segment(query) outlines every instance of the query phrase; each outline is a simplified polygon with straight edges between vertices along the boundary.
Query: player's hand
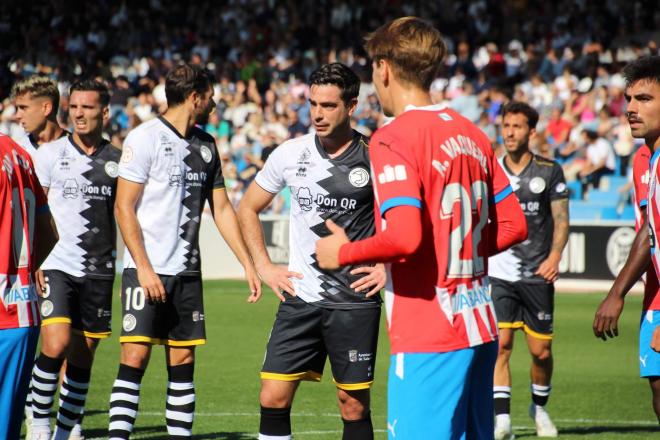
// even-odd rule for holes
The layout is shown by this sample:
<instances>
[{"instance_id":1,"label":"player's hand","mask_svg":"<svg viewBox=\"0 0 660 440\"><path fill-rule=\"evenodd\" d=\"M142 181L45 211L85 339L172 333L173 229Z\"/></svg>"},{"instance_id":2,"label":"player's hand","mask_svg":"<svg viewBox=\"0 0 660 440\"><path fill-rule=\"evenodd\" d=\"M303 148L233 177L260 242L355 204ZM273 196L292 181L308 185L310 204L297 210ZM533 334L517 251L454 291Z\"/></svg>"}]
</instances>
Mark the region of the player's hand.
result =
<instances>
[{"instance_id":1,"label":"player's hand","mask_svg":"<svg viewBox=\"0 0 660 440\"><path fill-rule=\"evenodd\" d=\"M43 297L46 293L48 288L47 283L45 279L45 276L42 270L37 270L35 273L35 278L37 294L41 297Z\"/></svg>"},{"instance_id":2,"label":"player's hand","mask_svg":"<svg viewBox=\"0 0 660 440\"><path fill-rule=\"evenodd\" d=\"M651 347L654 351L659 352L660 352L660 325L659 325L655 327L651 341Z\"/></svg>"},{"instance_id":3,"label":"player's hand","mask_svg":"<svg viewBox=\"0 0 660 440\"><path fill-rule=\"evenodd\" d=\"M624 299L620 297L612 295L608 295L601 303L596 313L593 325L593 331L595 336L604 340L618 336L618 319L622 312L624 305Z\"/></svg>"},{"instance_id":4,"label":"player's hand","mask_svg":"<svg viewBox=\"0 0 660 440\"><path fill-rule=\"evenodd\" d=\"M535 274L540 276L544 278L547 283L553 283L558 279L559 275L559 264L561 256L558 258L551 255L540 264Z\"/></svg>"},{"instance_id":5,"label":"player's hand","mask_svg":"<svg viewBox=\"0 0 660 440\"><path fill-rule=\"evenodd\" d=\"M250 303L256 303L260 299L262 292L261 280L256 270L251 263L249 266L245 268L245 276L249 286L251 293L247 300Z\"/></svg>"},{"instance_id":6,"label":"player's hand","mask_svg":"<svg viewBox=\"0 0 660 440\"><path fill-rule=\"evenodd\" d=\"M137 269L137 274L140 285L143 289L146 298L150 301L156 303L162 302L163 304L166 300L166 292L161 280L151 267L147 268L141 268Z\"/></svg>"},{"instance_id":7,"label":"player's hand","mask_svg":"<svg viewBox=\"0 0 660 440\"><path fill-rule=\"evenodd\" d=\"M285 297L281 293L285 291L295 297L295 291L290 278L295 278L302 279L303 275L297 272L289 271L286 266L270 264L263 267L259 272L261 278L275 293L281 301L285 301Z\"/></svg>"},{"instance_id":8,"label":"player's hand","mask_svg":"<svg viewBox=\"0 0 660 440\"><path fill-rule=\"evenodd\" d=\"M339 261L339 251L342 245L350 242L343 228L335 224L332 220L328 219L326 222L326 226L332 234L321 239L316 242L316 257L320 267L324 269L329 269L331 270L340 268Z\"/></svg>"},{"instance_id":9,"label":"player's hand","mask_svg":"<svg viewBox=\"0 0 660 440\"><path fill-rule=\"evenodd\" d=\"M367 274L351 284L350 287L357 292L368 290L365 297L369 297L374 295L384 287L387 279L385 268L383 264L378 264L374 266L365 266L354 269L350 272L353 276L362 273Z\"/></svg>"}]
</instances>

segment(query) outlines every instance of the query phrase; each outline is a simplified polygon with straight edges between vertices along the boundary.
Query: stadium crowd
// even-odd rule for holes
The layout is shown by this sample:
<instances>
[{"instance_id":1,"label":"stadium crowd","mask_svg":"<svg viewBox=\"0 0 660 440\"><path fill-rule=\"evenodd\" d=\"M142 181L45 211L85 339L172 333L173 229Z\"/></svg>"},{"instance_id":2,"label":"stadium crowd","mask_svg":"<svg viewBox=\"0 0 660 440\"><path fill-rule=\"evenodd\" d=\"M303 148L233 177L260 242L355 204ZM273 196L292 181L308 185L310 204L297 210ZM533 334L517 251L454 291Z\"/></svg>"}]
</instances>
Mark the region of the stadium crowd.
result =
<instances>
[{"instance_id":1,"label":"stadium crowd","mask_svg":"<svg viewBox=\"0 0 660 440\"><path fill-rule=\"evenodd\" d=\"M320 64L337 61L350 65L363 81L353 123L356 129L368 135L384 123L371 81L370 63L361 47L361 37L384 17L412 14L432 19L444 32L451 55L446 58L443 75L430 86L434 101L447 104L478 124L498 149L501 142L498 113L503 104L512 99L529 103L542 115L532 145L537 152L561 162L574 198L584 198L589 188L598 187L601 176L609 174L627 175L631 158L639 143L634 141L625 123L624 81L619 71L625 63L645 54L657 54L660 37L660 9L654 2L592 1L535 2L522 0L461 2L361 2L341 0L318 2L226 1L220 5L204 0L193 8L172 0L119 2L100 1L95 8L72 8L58 2L3 3L0 7L0 100L0 131L17 137L21 132L8 91L15 80L36 73L58 79L62 97L59 119L62 126L69 126L67 89L78 76L97 76L112 86L111 119L104 132L119 147L129 130L165 111L164 74L182 60L207 67L214 73L216 109L205 130L216 138L231 198L235 205L272 150L285 140L310 131L307 77ZM271 211L285 212L290 201L278 197ZM312 13L318 6L330 9L328 14Z\"/></svg>"}]
</instances>

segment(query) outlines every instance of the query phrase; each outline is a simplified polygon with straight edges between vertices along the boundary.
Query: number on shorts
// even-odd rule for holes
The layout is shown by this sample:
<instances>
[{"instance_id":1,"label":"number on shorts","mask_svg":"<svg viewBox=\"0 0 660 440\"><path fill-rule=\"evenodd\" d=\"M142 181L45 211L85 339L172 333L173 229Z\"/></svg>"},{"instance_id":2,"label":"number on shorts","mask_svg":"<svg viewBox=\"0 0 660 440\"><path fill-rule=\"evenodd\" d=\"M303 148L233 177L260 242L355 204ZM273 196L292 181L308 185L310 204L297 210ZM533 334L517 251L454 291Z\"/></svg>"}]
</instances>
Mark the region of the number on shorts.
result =
<instances>
[{"instance_id":1,"label":"number on shorts","mask_svg":"<svg viewBox=\"0 0 660 440\"><path fill-rule=\"evenodd\" d=\"M453 214L453 207L455 203L459 203L461 221L452 228L449 243L447 278L459 278L470 277L474 275L480 275L484 273L484 262L483 257L478 255L478 247L482 237L482 231L488 220L487 186L484 181L474 181L470 187L470 193L459 183L453 183L445 186L441 202L440 218L452 220ZM470 231L472 231L472 259L461 259L465 239ZM473 227L472 222L472 215L477 212L479 199L482 201L478 224Z\"/></svg>"},{"instance_id":2,"label":"number on shorts","mask_svg":"<svg viewBox=\"0 0 660 440\"><path fill-rule=\"evenodd\" d=\"M145 303L145 297L143 288L139 287L133 288L130 287L126 289L126 311L132 310L143 310Z\"/></svg>"},{"instance_id":3,"label":"number on shorts","mask_svg":"<svg viewBox=\"0 0 660 440\"><path fill-rule=\"evenodd\" d=\"M43 286L45 289L42 296L44 298L48 298L51 292L51 290L49 282L49 277L45 276L44 277L44 286Z\"/></svg>"}]
</instances>

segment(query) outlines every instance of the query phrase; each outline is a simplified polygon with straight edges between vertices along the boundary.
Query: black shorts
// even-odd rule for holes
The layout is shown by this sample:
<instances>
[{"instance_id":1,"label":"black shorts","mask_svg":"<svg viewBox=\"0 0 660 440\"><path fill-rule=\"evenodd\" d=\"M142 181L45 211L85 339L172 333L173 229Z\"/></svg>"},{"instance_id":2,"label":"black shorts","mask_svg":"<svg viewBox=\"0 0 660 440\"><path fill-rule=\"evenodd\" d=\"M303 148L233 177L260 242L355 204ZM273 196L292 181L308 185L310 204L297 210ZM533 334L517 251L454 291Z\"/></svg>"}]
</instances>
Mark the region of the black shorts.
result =
<instances>
[{"instance_id":1,"label":"black shorts","mask_svg":"<svg viewBox=\"0 0 660 440\"><path fill-rule=\"evenodd\" d=\"M522 328L525 332L534 337L547 340L552 339L553 334L554 284L540 283L511 282L490 277L490 284L499 328L510 328L515 329Z\"/></svg>"},{"instance_id":2,"label":"black shorts","mask_svg":"<svg viewBox=\"0 0 660 440\"><path fill-rule=\"evenodd\" d=\"M302 300L285 294L286 300L280 304L267 346L266 354L261 374L262 379L289 381L304 380L321 381L326 358L329 357L334 381L338 388L346 390L368 389L373 384L381 307L350 309L326 309L309 304Z\"/></svg>"},{"instance_id":3,"label":"black shorts","mask_svg":"<svg viewBox=\"0 0 660 440\"><path fill-rule=\"evenodd\" d=\"M94 279L87 277L76 277L58 270L43 270L46 283L46 290L39 299L40 310L42 318L42 326L58 323L67 323L71 325L72 330L80 332L87 337L100 339L109 337L111 333L111 319L113 279Z\"/></svg>"},{"instance_id":4,"label":"black shorts","mask_svg":"<svg viewBox=\"0 0 660 440\"><path fill-rule=\"evenodd\" d=\"M153 303L147 299L139 283L136 269L125 269L122 276L122 290L121 294L122 310L122 330L119 342L144 342L155 344L174 346L191 346L205 344L206 340L205 332L202 281L200 276L159 275L166 292L166 303Z\"/></svg>"}]
</instances>

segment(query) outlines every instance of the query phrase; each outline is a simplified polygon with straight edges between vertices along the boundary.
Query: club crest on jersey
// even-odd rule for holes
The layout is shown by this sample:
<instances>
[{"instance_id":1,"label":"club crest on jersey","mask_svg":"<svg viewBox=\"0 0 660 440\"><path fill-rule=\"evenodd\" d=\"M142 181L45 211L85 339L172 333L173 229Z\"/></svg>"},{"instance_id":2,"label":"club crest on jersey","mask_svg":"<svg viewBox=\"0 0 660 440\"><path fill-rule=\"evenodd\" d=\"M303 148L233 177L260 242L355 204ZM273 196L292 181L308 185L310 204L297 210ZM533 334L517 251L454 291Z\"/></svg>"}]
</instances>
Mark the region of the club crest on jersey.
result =
<instances>
[{"instance_id":1,"label":"club crest on jersey","mask_svg":"<svg viewBox=\"0 0 660 440\"><path fill-rule=\"evenodd\" d=\"M78 182L74 179L66 179L63 186L63 197L66 199L74 199L78 197L79 187Z\"/></svg>"},{"instance_id":2,"label":"club crest on jersey","mask_svg":"<svg viewBox=\"0 0 660 440\"><path fill-rule=\"evenodd\" d=\"M116 178L118 175L119 170L117 162L111 161L106 162L106 163L104 167L106 174L112 178Z\"/></svg>"},{"instance_id":3,"label":"club crest on jersey","mask_svg":"<svg viewBox=\"0 0 660 440\"><path fill-rule=\"evenodd\" d=\"M47 317L51 315L52 314L54 309L54 305L52 301L48 300L46 300L42 302L40 310L43 317Z\"/></svg>"},{"instance_id":4,"label":"club crest on jersey","mask_svg":"<svg viewBox=\"0 0 660 440\"><path fill-rule=\"evenodd\" d=\"M309 149L305 148L303 152L300 155L297 162L298 165L305 164L310 164L309 160L311 159L311 153Z\"/></svg>"},{"instance_id":5,"label":"club crest on jersey","mask_svg":"<svg viewBox=\"0 0 660 440\"><path fill-rule=\"evenodd\" d=\"M132 331L136 328L137 324L137 320L134 315L130 314L126 314L123 319L122 324L123 330L127 332L131 332Z\"/></svg>"},{"instance_id":6,"label":"club crest on jersey","mask_svg":"<svg viewBox=\"0 0 660 440\"><path fill-rule=\"evenodd\" d=\"M350 171L349 176L349 180L352 185L359 188L363 187L367 185L369 181L369 173L366 169L362 168L355 168Z\"/></svg>"},{"instance_id":7,"label":"club crest on jersey","mask_svg":"<svg viewBox=\"0 0 660 440\"><path fill-rule=\"evenodd\" d=\"M200 153L204 162L208 163L211 161L212 157L212 153L210 149L206 146L202 145L200 149Z\"/></svg>"},{"instance_id":8,"label":"club crest on jersey","mask_svg":"<svg viewBox=\"0 0 660 440\"><path fill-rule=\"evenodd\" d=\"M546 188L546 184L544 179L540 177L535 177L530 180L529 184L529 188L532 193L538 194L542 193L545 188Z\"/></svg>"},{"instance_id":9,"label":"club crest on jersey","mask_svg":"<svg viewBox=\"0 0 660 440\"><path fill-rule=\"evenodd\" d=\"M182 185L183 181L183 176L182 171L180 166L176 165L170 168L169 175L169 185L172 187L178 187Z\"/></svg>"},{"instance_id":10,"label":"club crest on jersey","mask_svg":"<svg viewBox=\"0 0 660 440\"><path fill-rule=\"evenodd\" d=\"M310 190L306 187L301 187L298 191L296 197L299 205L302 210L307 211L311 211L312 207L312 195Z\"/></svg>"}]
</instances>

